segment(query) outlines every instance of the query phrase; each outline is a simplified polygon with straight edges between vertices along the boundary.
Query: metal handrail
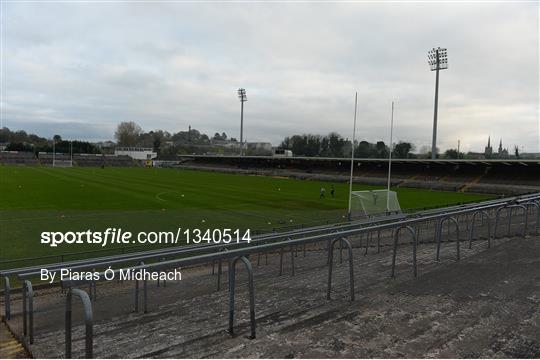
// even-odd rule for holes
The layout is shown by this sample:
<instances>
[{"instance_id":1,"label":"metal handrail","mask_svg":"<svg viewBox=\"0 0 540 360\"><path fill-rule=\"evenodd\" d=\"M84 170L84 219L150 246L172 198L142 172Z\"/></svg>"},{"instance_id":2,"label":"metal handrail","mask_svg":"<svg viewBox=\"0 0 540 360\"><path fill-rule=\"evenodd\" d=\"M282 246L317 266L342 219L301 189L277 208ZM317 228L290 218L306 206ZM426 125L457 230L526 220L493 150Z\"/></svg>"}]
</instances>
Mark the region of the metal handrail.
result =
<instances>
[{"instance_id":1,"label":"metal handrail","mask_svg":"<svg viewBox=\"0 0 540 360\"><path fill-rule=\"evenodd\" d=\"M93 317L92 306L90 298L86 292L80 289L70 288L67 294L66 300L65 323L65 347L66 345L65 354L68 359L72 357L71 349L72 345L72 339L71 335L72 325L72 296L74 295L80 298L83 304L86 331L85 338L85 358L89 359L93 357Z\"/></svg>"},{"instance_id":2,"label":"metal handrail","mask_svg":"<svg viewBox=\"0 0 540 360\"><path fill-rule=\"evenodd\" d=\"M227 252L202 254L180 259L174 259L142 266L135 266L123 269L122 270L136 271L141 270L162 270L189 266L204 263L209 263L215 260L228 260L240 256L245 256L259 252L275 251L286 247L327 241L339 237L345 237L357 235L371 231L384 230L390 229L398 226L413 225L420 222L443 219L450 216L469 213L481 209L492 209L499 206L497 203L484 206L480 206L470 209L466 209L458 210L448 213L433 215L389 223L370 226L362 228L342 231L334 233L318 235L281 242L257 245L235 249L231 249ZM68 280L65 284L77 284L86 281ZM21 278L31 277L38 273L31 273L18 276ZM100 280L103 277L103 272L99 273ZM115 272L117 273L121 270L116 268Z\"/></svg>"}]
</instances>

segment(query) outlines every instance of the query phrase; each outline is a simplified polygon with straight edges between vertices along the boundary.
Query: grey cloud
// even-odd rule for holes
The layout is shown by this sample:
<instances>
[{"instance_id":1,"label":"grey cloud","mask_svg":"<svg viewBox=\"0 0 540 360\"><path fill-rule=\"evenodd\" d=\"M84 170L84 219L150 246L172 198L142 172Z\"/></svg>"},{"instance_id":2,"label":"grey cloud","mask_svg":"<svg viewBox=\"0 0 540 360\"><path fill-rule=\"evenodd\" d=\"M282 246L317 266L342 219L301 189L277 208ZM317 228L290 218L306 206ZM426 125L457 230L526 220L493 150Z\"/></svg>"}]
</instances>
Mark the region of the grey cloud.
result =
<instances>
[{"instance_id":1,"label":"grey cloud","mask_svg":"<svg viewBox=\"0 0 540 360\"><path fill-rule=\"evenodd\" d=\"M143 3L91 3L67 4L9 3L3 5L4 35L4 69L3 123L37 132L50 124L65 123L74 137L112 138L115 124L124 120L138 121L146 130L161 128L173 132L192 126L206 132L224 131L238 137L239 111L236 89L244 86L248 91L245 128L246 139L277 142L293 133L337 131L350 138L355 90L359 92L359 134L369 140L387 139L391 100L396 100L396 138L415 142L420 147L431 142L434 76L427 66L426 53L433 45L449 48L450 68L441 72L439 142L440 148L455 147L459 138L464 150L482 150L487 136L502 137L506 145L523 144L526 151L540 151L538 107L538 3L316 3L266 4L258 2L245 4Z\"/></svg>"}]
</instances>

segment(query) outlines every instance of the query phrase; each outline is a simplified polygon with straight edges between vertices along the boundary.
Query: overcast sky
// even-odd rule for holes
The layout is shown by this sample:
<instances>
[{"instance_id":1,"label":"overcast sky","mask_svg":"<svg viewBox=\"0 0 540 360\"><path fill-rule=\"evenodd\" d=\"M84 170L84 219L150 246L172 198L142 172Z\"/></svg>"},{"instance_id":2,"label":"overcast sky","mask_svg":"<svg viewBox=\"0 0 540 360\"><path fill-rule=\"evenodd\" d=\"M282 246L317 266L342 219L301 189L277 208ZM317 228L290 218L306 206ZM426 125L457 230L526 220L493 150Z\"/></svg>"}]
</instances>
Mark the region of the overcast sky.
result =
<instances>
[{"instance_id":1,"label":"overcast sky","mask_svg":"<svg viewBox=\"0 0 540 360\"><path fill-rule=\"evenodd\" d=\"M359 2L355 3L254 3L88 2L84 3L2 2L2 125L50 137L55 133L67 138L94 140L112 139L116 124L122 121L136 121L146 130L162 129L172 132L187 130L188 125L207 133L223 132L239 138L239 103L236 92L239 87L247 88L244 135L248 141L269 141L277 145L286 135L309 132L323 134L335 131L351 138L355 90L359 95L358 130L360 139L389 141L390 101L396 101L394 139L414 142L418 149L431 143L435 76L427 65L427 51L439 45L448 49L449 69L441 71L440 81L438 145L443 149L456 146L459 138L462 150L483 151L488 136L513 150L515 144L524 152L540 152L539 107L539 8L537 0L532 2L452 3Z\"/></svg>"}]
</instances>

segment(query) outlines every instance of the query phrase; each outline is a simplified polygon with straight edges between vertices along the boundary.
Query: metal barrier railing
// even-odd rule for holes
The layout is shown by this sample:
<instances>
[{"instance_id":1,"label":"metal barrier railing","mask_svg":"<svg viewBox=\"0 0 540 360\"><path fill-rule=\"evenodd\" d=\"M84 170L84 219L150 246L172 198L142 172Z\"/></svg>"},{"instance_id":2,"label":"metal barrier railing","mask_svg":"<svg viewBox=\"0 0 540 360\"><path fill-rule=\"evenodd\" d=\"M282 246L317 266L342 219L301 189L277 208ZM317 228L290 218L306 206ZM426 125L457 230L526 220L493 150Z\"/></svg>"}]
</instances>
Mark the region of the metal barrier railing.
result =
<instances>
[{"instance_id":1,"label":"metal barrier railing","mask_svg":"<svg viewBox=\"0 0 540 360\"><path fill-rule=\"evenodd\" d=\"M72 297L74 295L80 298L83 304L86 331L85 332L85 358L89 359L93 357L93 317L92 306L89 295L82 290L74 288L70 288L67 294L66 300L65 321L65 356L67 359L72 358L72 305Z\"/></svg>"},{"instance_id":2,"label":"metal barrier railing","mask_svg":"<svg viewBox=\"0 0 540 360\"><path fill-rule=\"evenodd\" d=\"M249 308L250 306L250 338L255 340L256 336L255 304L253 270L250 261L244 256L240 256L230 260L229 283L229 322L228 331L232 336L234 333L233 325L234 321L234 311L235 289L236 269L236 265L239 260L243 263L248 274Z\"/></svg>"},{"instance_id":3,"label":"metal barrier railing","mask_svg":"<svg viewBox=\"0 0 540 360\"><path fill-rule=\"evenodd\" d=\"M393 253L392 258L392 263L391 278L395 278L395 270L396 262L397 250L399 239L399 237L401 230L405 229L411 234L412 238L412 252L413 270L413 274L416 279L417 275L417 234L415 230L412 226L408 225L402 225L395 230L394 235Z\"/></svg>"},{"instance_id":4,"label":"metal barrier railing","mask_svg":"<svg viewBox=\"0 0 540 360\"><path fill-rule=\"evenodd\" d=\"M535 234L539 234L540 222L540 200L534 201L535 200L525 203L526 207L527 205L527 210L529 210L529 208L534 207L536 208L537 217L535 223Z\"/></svg>"},{"instance_id":5,"label":"metal barrier railing","mask_svg":"<svg viewBox=\"0 0 540 360\"><path fill-rule=\"evenodd\" d=\"M475 220L478 214L479 216L480 214L480 219L482 222L484 218L487 219L487 225L488 233L487 237L488 247L489 249L491 246L491 218L486 210L478 210L473 213L471 223L469 237L469 249L473 248L472 247L472 243L474 235L475 225Z\"/></svg>"},{"instance_id":6,"label":"metal barrier railing","mask_svg":"<svg viewBox=\"0 0 540 360\"><path fill-rule=\"evenodd\" d=\"M10 286L10 281L9 277L4 277L4 300L5 307L4 309L6 321L11 319L11 313Z\"/></svg>"},{"instance_id":7,"label":"metal barrier railing","mask_svg":"<svg viewBox=\"0 0 540 360\"><path fill-rule=\"evenodd\" d=\"M88 269L96 267L116 265L155 259L163 260L165 256L187 256L193 254L203 253L222 248L223 244L202 244L204 245L186 246L153 250L145 252L104 257L95 259L83 260L65 263L60 263L5 270L0 270L0 276L4 276L4 294L9 294L11 291L9 276L28 277L36 275L43 269L51 271L67 268L74 270ZM336 229L332 226L326 228L318 227L313 229L297 230L287 234L269 234L252 239L251 244L271 242L287 239L293 236L315 234ZM397 216L387 219L381 219L368 221L354 222L340 227L337 229L349 229L364 225L404 218L404 216ZM5 308L6 318L10 317L10 297L5 295ZM243 243L233 243L228 245L231 247L241 247L250 245ZM219 288L219 279L218 281L218 290Z\"/></svg>"},{"instance_id":8,"label":"metal barrier railing","mask_svg":"<svg viewBox=\"0 0 540 360\"><path fill-rule=\"evenodd\" d=\"M500 213L504 210L506 210L506 216L508 220L507 227L507 232L506 236L510 236L513 209L517 209L518 208L523 210L526 219L527 221L527 210L525 206L521 204L510 204L512 205L503 206L499 207L496 211L494 231L494 236L496 239L497 235L497 231L499 223L500 215ZM523 236L525 236L524 233ZM525 228L526 230L526 225Z\"/></svg>"},{"instance_id":9,"label":"metal barrier railing","mask_svg":"<svg viewBox=\"0 0 540 360\"><path fill-rule=\"evenodd\" d=\"M337 238L330 241L330 250L328 253L328 265L329 263L328 272L328 278L327 299L330 300L331 298L332 277L333 263L333 256L335 244L339 241L347 247L349 259L349 271L350 293L351 301L355 301L354 282L354 275L353 254L353 250L351 244L347 239L343 238Z\"/></svg>"},{"instance_id":10,"label":"metal barrier railing","mask_svg":"<svg viewBox=\"0 0 540 360\"><path fill-rule=\"evenodd\" d=\"M238 259L243 262L247 270L250 284L250 307L251 335L255 337L255 318L253 280L253 270L247 256L251 254L257 254L289 248L291 252L291 260L292 270L294 276L294 259L298 246L317 243L328 243L327 251L328 251L327 263L332 264L334 247L338 239L372 233L377 231L379 235L382 230L393 230L392 277L395 277L396 257L401 230L406 229L411 235L413 239L413 275L417 277L417 268L416 257L418 234L414 227L422 223L436 222L435 232L437 239L437 260L439 256L439 251L442 235L442 225L447 221L455 224L457 239L457 256L459 261L459 225L457 219L462 214L468 216L484 211L493 210L500 214L504 208L513 207L526 208L537 208L537 219L540 219L539 206L515 204L489 204L483 206L461 209L443 213L373 225L361 228L337 231L327 234L317 235L277 242L257 244L249 247L243 247L217 252L212 252L179 259L165 260L157 263L147 264L142 264L121 270L136 271L151 270L158 271L226 260L230 263L229 280L229 291L233 294L230 298L230 308L229 329L232 333L232 326L234 318L234 278L236 273L235 266ZM33 341L33 294L30 280L25 280L23 304L25 310L27 298L30 305L28 311L30 320L29 327L30 336ZM351 299L354 299L354 285L352 261L352 245L347 241L340 241L341 245L345 244L349 250ZM68 294L75 290L70 287L80 284L85 284L89 281L63 281L62 285L70 288ZM330 296L332 271L331 265L329 271L327 296ZM147 311L147 287L144 283L144 310ZM23 279L30 278L38 273L26 273L18 276ZM138 281L136 287L136 308L138 311ZM93 280L94 283L104 278L103 273L99 273L99 280ZM26 334L26 310L24 312L25 336ZM532 200L528 199L524 204L529 204ZM525 224L524 230L526 235L527 224ZM523 216L528 217L527 210ZM118 275L119 269L113 271ZM90 299L85 292L89 303ZM282 261L280 261L280 269L282 266ZM472 231L475 226L471 226Z\"/></svg>"},{"instance_id":11,"label":"metal barrier railing","mask_svg":"<svg viewBox=\"0 0 540 360\"><path fill-rule=\"evenodd\" d=\"M440 259L440 248L442 237L442 229L445 222L450 223L450 222L455 226L456 232L456 256L457 260L460 260L460 240L459 235L460 231L459 224L456 218L452 216L448 216L441 218L437 225L436 234L436 241L437 245L436 260L439 261ZM450 236L450 231L448 231L448 239Z\"/></svg>"},{"instance_id":12,"label":"metal barrier railing","mask_svg":"<svg viewBox=\"0 0 540 360\"><path fill-rule=\"evenodd\" d=\"M30 281L26 280L23 284L22 299L23 326L23 336L26 338L28 335L29 343L33 345L34 339L34 326L33 298L33 289L32 285Z\"/></svg>"}]
</instances>

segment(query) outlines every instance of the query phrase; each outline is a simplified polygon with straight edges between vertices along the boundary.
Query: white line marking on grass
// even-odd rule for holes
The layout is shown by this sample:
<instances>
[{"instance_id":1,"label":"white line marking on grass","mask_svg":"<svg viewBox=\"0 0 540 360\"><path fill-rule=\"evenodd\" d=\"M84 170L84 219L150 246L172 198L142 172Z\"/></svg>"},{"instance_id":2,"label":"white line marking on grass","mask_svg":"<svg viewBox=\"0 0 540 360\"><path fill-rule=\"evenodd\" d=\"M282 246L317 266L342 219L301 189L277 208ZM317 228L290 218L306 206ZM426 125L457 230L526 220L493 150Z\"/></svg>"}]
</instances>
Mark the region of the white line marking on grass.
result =
<instances>
[{"instance_id":1,"label":"white line marking on grass","mask_svg":"<svg viewBox=\"0 0 540 360\"><path fill-rule=\"evenodd\" d=\"M164 191L155 195L155 197L157 200L164 201L170 201L162 198L161 197L162 195L169 194L178 194L178 192L176 191ZM182 197L184 197L183 193L181 196ZM180 197L180 195L177 196Z\"/></svg>"}]
</instances>

